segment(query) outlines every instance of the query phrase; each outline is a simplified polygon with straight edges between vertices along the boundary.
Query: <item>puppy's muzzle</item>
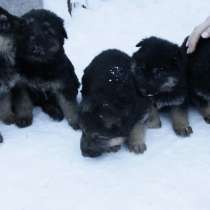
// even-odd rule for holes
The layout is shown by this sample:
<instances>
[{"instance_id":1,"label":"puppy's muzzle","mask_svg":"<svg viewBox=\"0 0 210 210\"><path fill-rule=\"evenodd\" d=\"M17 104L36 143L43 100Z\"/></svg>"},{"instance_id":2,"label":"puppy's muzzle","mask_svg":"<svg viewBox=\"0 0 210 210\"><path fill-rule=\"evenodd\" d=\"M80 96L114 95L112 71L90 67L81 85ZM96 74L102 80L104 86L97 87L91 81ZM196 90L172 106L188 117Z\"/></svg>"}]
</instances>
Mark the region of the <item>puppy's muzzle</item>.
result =
<instances>
[{"instance_id":1,"label":"puppy's muzzle","mask_svg":"<svg viewBox=\"0 0 210 210\"><path fill-rule=\"evenodd\" d=\"M34 55L43 56L45 55L44 49L43 48L38 46L34 46L32 49L32 52Z\"/></svg>"}]
</instances>

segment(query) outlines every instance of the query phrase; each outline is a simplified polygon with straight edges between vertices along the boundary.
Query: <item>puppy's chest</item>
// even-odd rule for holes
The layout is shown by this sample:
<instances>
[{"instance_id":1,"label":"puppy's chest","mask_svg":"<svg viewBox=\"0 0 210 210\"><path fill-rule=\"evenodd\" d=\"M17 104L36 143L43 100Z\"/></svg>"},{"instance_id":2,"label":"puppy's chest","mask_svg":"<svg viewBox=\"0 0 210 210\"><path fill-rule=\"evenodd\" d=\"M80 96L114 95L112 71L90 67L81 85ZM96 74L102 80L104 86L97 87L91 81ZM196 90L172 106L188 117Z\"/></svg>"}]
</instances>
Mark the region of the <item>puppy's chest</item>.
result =
<instances>
[{"instance_id":1,"label":"puppy's chest","mask_svg":"<svg viewBox=\"0 0 210 210\"><path fill-rule=\"evenodd\" d=\"M186 100L186 96L181 94L174 95L166 94L162 94L160 95L155 97L155 103L158 109L161 109L165 107L178 106L184 104Z\"/></svg>"},{"instance_id":2,"label":"puppy's chest","mask_svg":"<svg viewBox=\"0 0 210 210\"><path fill-rule=\"evenodd\" d=\"M0 54L2 61L3 59L5 64L6 63L8 65L14 66L15 64L15 59L16 49L14 41L12 37L9 37L0 35Z\"/></svg>"},{"instance_id":3,"label":"puppy's chest","mask_svg":"<svg viewBox=\"0 0 210 210\"><path fill-rule=\"evenodd\" d=\"M196 88L195 92L196 94L205 100L210 102L210 90L209 92L207 91L203 92L205 91L197 90Z\"/></svg>"},{"instance_id":4,"label":"puppy's chest","mask_svg":"<svg viewBox=\"0 0 210 210\"><path fill-rule=\"evenodd\" d=\"M58 90L63 88L63 86L61 82L55 80L51 81L45 81L41 79L32 79L34 80L29 80L28 79L27 84L29 87L38 91L45 92L49 91L54 92L58 91Z\"/></svg>"}]
</instances>

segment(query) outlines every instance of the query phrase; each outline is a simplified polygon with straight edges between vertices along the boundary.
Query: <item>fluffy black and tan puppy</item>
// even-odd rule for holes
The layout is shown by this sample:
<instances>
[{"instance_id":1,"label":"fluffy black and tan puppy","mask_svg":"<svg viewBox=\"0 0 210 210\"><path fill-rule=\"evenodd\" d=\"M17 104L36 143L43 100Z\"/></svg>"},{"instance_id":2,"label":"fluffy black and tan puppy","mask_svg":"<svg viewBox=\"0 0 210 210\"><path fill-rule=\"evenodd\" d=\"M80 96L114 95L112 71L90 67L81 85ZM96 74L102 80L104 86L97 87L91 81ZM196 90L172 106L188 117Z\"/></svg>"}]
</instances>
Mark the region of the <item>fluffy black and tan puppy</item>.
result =
<instances>
[{"instance_id":1,"label":"fluffy black and tan puppy","mask_svg":"<svg viewBox=\"0 0 210 210\"><path fill-rule=\"evenodd\" d=\"M189 80L189 84L192 102L195 104L201 113L204 119L207 123L210 123L210 40L201 38L197 46L196 51L188 56L188 66ZM184 46L186 46L186 40L183 45Z\"/></svg>"},{"instance_id":2,"label":"fluffy black and tan puppy","mask_svg":"<svg viewBox=\"0 0 210 210\"><path fill-rule=\"evenodd\" d=\"M146 149L146 145L144 139L145 125L148 115L148 111L150 104L147 99L139 97L134 84L130 67L131 58L123 52L116 50L107 50L98 55L85 70L82 80L82 100L80 108L80 126L82 130L81 149L83 156L94 157L101 156L104 152L117 151L124 142L126 142L130 151L137 153L143 153Z\"/></svg>"},{"instance_id":3,"label":"fluffy black and tan puppy","mask_svg":"<svg viewBox=\"0 0 210 210\"><path fill-rule=\"evenodd\" d=\"M189 124L187 114L186 107L188 99L188 95L186 75L186 63L181 48L174 44L168 41L159 38L153 37L145 39L136 45L140 48L133 56L132 61L132 71L134 75L137 87L139 91L142 95L147 96L154 102L154 106L151 113L149 127L155 128L156 127L161 127L161 122L159 116L158 110L167 107L170 109L173 126L176 134L183 136L188 136L192 133L192 129Z\"/></svg>"},{"instance_id":4,"label":"fluffy black and tan puppy","mask_svg":"<svg viewBox=\"0 0 210 210\"><path fill-rule=\"evenodd\" d=\"M15 119L14 120L14 115L12 111L11 96L11 90L15 85L19 79L18 73L16 66L16 45L20 37L21 32L22 28L22 21L18 18L8 13L7 11L0 7L0 120L1 120L7 124L9 124L14 123ZM0 141L2 141L2 137L0 137Z\"/></svg>"},{"instance_id":5,"label":"fluffy black and tan puppy","mask_svg":"<svg viewBox=\"0 0 210 210\"><path fill-rule=\"evenodd\" d=\"M79 83L72 64L64 52L64 40L67 36L64 26L63 20L55 14L42 8L41 10L33 10L27 13L22 17L26 24L26 30L24 34L25 36L22 43L19 48L18 54L18 58L20 69L20 74L30 92L30 96L34 104L39 106L55 120L62 120L64 116L75 130L78 128L78 114L76 97L78 92ZM28 119L32 118L32 114L30 98L24 94L23 95L21 90L16 90L15 97L15 104L18 104L15 109L16 115L26 112L23 110L28 110ZM20 126L22 124L20 118Z\"/></svg>"}]
</instances>

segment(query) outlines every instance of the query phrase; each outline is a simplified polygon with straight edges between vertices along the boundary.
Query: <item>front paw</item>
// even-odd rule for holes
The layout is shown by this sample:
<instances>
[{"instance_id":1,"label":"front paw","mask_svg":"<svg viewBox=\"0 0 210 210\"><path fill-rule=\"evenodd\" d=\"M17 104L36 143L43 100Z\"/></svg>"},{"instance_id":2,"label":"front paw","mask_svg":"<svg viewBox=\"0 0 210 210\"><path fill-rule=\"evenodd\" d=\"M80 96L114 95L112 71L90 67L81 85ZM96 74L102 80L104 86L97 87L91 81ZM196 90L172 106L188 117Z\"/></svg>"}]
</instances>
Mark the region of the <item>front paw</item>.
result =
<instances>
[{"instance_id":1,"label":"front paw","mask_svg":"<svg viewBox=\"0 0 210 210\"><path fill-rule=\"evenodd\" d=\"M73 121L68 121L68 124L75 130L79 130L80 128L79 123L77 121L71 122Z\"/></svg>"},{"instance_id":2,"label":"front paw","mask_svg":"<svg viewBox=\"0 0 210 210\"><path fill-rule=\"evenodd\" d=\"M3 143L3 137L0 133L0 143Z\"/></svg>"},{"instance_id":3,"label":"front paw","mask_svg":"<svg viewBox=\"0 0 210 210\"><path fill-rule=\"evenodd\" d=\"M121 149L121 145L116 146L112 147L107 150L108 153L116 153L117 152Z\"/></svg>"},{"instance_id":4,"label":"front paw","mask_svg":"<svg viewBox=\"0 0 210 210\"><path fill-rule=\"evenodd\" d=\"M14 115L11 115L7 117L2 121L7 125L10 125L15 123L15 119Z\"/></svg>"},{"instance_id":5,"label":"front paw","mask_svg":"<svg viewBox=\"0 0 210 210\"><path fill-rule=\"evenodd\" d=\"M43 111L47 113L53 120L58 121L62 121L64 117L63 113L59 108L52 106L48 105L48 106L43 107Z\"/></svg>"},{"instance_id":6,"label":"front paw","mask_svg":"<svg viewBox=\"0 0 210 210\"><path fill-rule=\"evenodd\" d=\"M15 124L20 128L24 128L29 126L32 125L32 118L28 117L23 117L25 118L21 117L23 118L17 118Z\"/></svg>"},{"instance_id":7,"label":"front paw","mask_svg":"<svg viewBox=\"0 0 210 210\"><path fill-rule=\"evenodd\" d=\"M204 119L207 124L210 124L210 114L209 116L205 116Z\"/></svg>"},{"instance_id":8,"label":"front paw","mask_svg":"<svg viewBox=\"0 0 210 210\"><path fill-rule=\"evenodd\" d=\"M147 149L146 144L142 142L137 142L139 143L128 143L128 148L130 152L134 152L136 154L143 154Z\"/></svg>"},{"instance_id":9,"label":"front paw","mask_svg":"<svg viewBox=\"0 0 210 210\"><path fill-rule=\"evenodd\" d=\"M192 128L189 126L183 126L181 127L175 127L174 129L176 134L183 137L189 137L193 132Z\"/></svg>"}]
</instances>

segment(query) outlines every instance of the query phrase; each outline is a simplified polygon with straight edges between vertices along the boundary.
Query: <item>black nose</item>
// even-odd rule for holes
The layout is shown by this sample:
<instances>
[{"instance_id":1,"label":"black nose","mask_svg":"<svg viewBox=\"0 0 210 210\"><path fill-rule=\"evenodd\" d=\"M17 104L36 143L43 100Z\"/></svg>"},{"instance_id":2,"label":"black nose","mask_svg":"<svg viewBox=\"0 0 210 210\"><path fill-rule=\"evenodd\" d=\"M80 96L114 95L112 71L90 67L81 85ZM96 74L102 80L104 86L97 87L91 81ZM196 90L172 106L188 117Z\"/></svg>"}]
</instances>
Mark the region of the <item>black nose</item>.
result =
<instances>
[{"instance_id":1,"label":"black nose","mask_svg":"<svg viewBox=\"0 0 210 210\"><path fill-rule=\"evenodd\" d=\"M89 144L86 138L85 140L84 134L81 139L81 144L80 146L82 154L85 157L89 157L93 158L98 157L102 155L102 152L98 150L96 149L98 148L93 148L93 144L92 146L90 143Z\"/></svg>"},{"instance_id":2,"label":"black nose","mask_svg":"<svg viewBox=\"0 0 210 210\"><path fill-rule=\"evenodd\" d=\"M45 53L42 47L38 46L34 45L36 46L33 46L32 50L33 54L37 55L41 55L44 56L45 54Z\"/></svg>"},{"instance_id":3,"label":"black nose","mask_svg":"<svg viewBox=\"0 0 210 210\"><path fill-rule=\"evenodd\" d=\"M86 149L88 150L82 150L82 155L85 157L95 158L100 156L103 154L101 152L95 151L88 149L90 150Z\"/></svg>"}]
</instances>

